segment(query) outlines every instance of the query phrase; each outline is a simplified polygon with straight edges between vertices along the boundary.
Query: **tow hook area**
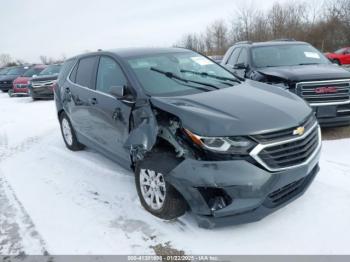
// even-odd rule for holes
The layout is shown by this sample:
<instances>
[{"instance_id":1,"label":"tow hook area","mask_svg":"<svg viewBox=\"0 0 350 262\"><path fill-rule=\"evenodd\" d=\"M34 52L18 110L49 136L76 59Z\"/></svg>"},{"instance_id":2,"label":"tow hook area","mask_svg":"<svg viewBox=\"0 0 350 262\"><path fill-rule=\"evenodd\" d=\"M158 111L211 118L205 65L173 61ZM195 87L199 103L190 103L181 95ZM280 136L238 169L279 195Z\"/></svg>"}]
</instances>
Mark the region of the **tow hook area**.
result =
<instances>
[{"instance_id":1,"label":"tow hook area","mask_svg":"<svg viewBox=\"0 0 350 262\"><path fill-rule=\"evenodd\" d=\"M226 193L224 189L220 188L204 187L199 187L197 188L202 196L205 200L208 206L212 212L222 209L229 205L233 202L233 199Z\"/></svg>"}]
</instances>

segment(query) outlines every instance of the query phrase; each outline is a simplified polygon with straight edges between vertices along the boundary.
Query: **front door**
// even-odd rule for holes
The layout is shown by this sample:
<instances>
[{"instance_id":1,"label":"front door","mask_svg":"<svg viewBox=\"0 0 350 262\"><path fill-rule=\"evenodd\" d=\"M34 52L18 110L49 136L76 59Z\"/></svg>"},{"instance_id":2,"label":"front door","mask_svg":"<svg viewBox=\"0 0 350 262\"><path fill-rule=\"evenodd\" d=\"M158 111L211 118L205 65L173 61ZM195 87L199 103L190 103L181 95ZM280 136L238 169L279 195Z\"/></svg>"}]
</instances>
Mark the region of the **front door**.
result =
<instances>
[{"instance_id":1,"label":"front door","mask_svg":"<svg viewBox=\"0 0 350 262\"><path fill-rule=\"evenodd\" d=\"M98 65L94 94L90 99L91 103L90 108L92 125L95 126L91 132L93 140L106 151L118 156L122 161L130 161L130 155L128 150L123 147L128 137L129 133L129 120L132 108L132 103L118 99L110 94L110 88L113 86L128 86L126 77L116 60L108 56L101 56Z\"/></svg>"}]
</instances>

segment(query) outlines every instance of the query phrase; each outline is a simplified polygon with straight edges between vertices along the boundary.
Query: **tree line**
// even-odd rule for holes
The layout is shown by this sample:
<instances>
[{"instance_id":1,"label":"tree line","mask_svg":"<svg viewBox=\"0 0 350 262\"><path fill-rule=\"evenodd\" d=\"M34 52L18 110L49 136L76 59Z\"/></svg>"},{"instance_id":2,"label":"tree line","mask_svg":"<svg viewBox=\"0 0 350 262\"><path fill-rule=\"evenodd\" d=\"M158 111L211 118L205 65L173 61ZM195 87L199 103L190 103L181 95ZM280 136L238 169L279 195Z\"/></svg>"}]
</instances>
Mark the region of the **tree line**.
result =
<instances>
[{"instance_id":1,"label":"tree line","mask_svg":"<svg viewBox=\"0 0 350 262\"><path fill-rule=\"evenodd\" d=\"M4 67L15 66L24 65L28 64L27 62L21 59L17 59L10 56L12 55L6 54L0 54L0 68ZM47 65L59 63L63 62L66 58L63 54L61 58L54 58L43 55L39 56L40 63Z\"/></svg>"},{"instance_id":2,"label":"tree line","mask_svg":"<svg viewBox=\"0 0 350 262\"><path fill-rule=\"evenodd\" d=\"M321 1L314 0L305 2L297 1L290 1L283 4L276 2L268 10L264 11L258 9L253 6L241 8L235 11L232 19L228 20L221 19L212 22L200 33L187 33L182 38L175 46L188 48L209 55L223 55L230 46L239 41L252 41L256 42L277 39L293 39L308 42L324 52L330 51L334 51L339 48L350 45L350 0L327 0Z\"/></svg>"}]
</instances>

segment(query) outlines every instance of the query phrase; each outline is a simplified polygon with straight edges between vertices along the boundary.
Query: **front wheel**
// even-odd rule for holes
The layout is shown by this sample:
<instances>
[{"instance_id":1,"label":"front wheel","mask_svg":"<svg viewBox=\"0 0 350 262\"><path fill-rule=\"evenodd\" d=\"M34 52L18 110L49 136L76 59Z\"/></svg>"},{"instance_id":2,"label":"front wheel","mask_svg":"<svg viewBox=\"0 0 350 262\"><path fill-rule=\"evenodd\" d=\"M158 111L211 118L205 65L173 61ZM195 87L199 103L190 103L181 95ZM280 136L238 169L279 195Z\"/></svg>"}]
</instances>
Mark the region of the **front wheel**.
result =
<instances>
[{"instance_id":1,"label":"front wheel","mask_svg":"<svg viewBox=\"0 0 350 262\"><path fill-rule=\"evenodd\" d=\"M168 220L174 219L184 214L187 209L187 204L179 192L166 181L165 177L180 161L172 154L168 152L152 152L136 165L135 176L137 192L143 207L152 214L160 218Z\"/></svg>"},{"instance_id":2,"label":"front wheel","mask_svg":"<svg viewBox=\"0 0 350 262\"><path fill-rule=\"evenodd\" d=\"M60 117L60 121L61 131L65 144L67 147L69 149L73 151L78 151L83 149L84 147L78 140L76 134L72 125L67 115L63 112Z\"/></svg>"},{"instance_id":3,"label":"front wheel","mask_svg":"<svg viewBox=\"0 0 350 262\"><path fill-rule=\"evenodd\" d=\"M335 59L332 61L340 66L341 64L341 62L337 59Z\"/></svg>"}]
</instances>

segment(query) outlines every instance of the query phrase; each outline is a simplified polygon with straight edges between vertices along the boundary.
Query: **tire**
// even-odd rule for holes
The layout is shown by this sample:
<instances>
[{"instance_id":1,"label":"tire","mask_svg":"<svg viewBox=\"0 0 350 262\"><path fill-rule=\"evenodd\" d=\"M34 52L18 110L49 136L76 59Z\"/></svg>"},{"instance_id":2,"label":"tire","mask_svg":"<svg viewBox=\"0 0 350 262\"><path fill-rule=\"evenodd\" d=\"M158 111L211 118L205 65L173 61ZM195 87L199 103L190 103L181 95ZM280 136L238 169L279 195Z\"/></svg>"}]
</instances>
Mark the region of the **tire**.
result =
<instances>
[{"instance_id":1,"label":"tire","mask_svg":"<svg viewBox=\"0 0 350 262\"><path fill-rule=\"evenodd\" d=\"M9 91L7 90L0 90L4 93L7 93Z\"/></svg>"},{"instance_id":2,"label":"tire","mask_svg":"<svg viewBox=\"0 0 350 262\"><path fill-rule=\"evenodd\" d=\"M183 215L187 209L187 204L186 202L179 192L164 179L167 174L175 167L178 165L181 160L175 157L175 155L165 150L152 152L145 156L145 158L136 164L135 175L136 188L141 203L144 208L153 215L162 219L169 220L177 218ZM150 195L151 201L145 197L146 193L153 192L153 197ZM160 205L156 200L160 193L162 195L164 200L159 197L158 198ZM140 184L143 183L148 183L152 180L151 185ZM145 179L148 175L149 180ZM154 185L155 189L150 188Z\"/></svg>"},{"instance_id":3,"label":"tire","mask_svg":"<svg viewBox=\"0 0 350 262\"><path fill-rule=\"evenodd\" d=\"M341 66L341 62L337 59L332 60L335 62L333 63L339 64L337 65Z\"/></svg>"},{"instance_id":4,"label":"tire","mask_svg":"<svg viewBox=\"0 0 350 262\"><path fill-rule=\"evenodd\" d=\"M13 97L13 90L10 89L8 92L9 97Z\"/></svg>"},{"instance_id":5,"label":"tire","mask_svg":"<svg viewBox=\"0 0 350 262\"><path fill-rule=\"evenodd\" d=\"M76 134L70 120L68 116L63 112L60 116L60 123L61 131L65 145L66 145L66 147L72 151L79 151L83 149L84 149L85 146L78 141Z\"/></svg>"}]
</instances>

